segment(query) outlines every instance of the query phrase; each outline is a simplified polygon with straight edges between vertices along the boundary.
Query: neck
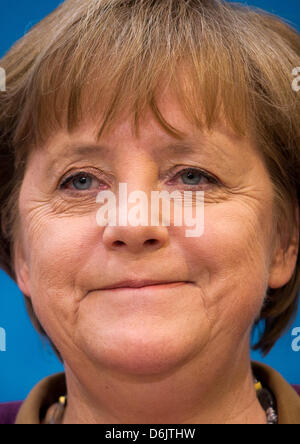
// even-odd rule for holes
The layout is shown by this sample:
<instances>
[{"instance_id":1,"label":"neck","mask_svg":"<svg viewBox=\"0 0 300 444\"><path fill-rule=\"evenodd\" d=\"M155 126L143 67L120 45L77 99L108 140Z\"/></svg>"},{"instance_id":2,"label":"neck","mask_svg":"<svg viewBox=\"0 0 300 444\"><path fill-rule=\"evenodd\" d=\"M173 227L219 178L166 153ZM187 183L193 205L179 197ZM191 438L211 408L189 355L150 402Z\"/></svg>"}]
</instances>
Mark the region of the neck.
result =
<instances>
[{"instance_id":1,"label":"neck","mask_svg":"<svg viewBox=\"0 0 300 444\"><path fill-rule=\"evenodd\" d=\"M266 416L257 398L254 386L249 353L245 348L245 352L237 353L233 355L214 357L208 360L205 354L193 359L165 375L154 376L126 375L98 368L90 364L75 375L67 364L65 365L68 394L68 403L63 420L63 424L197 424L266 424Z\"/></svg>"}]
</instances>

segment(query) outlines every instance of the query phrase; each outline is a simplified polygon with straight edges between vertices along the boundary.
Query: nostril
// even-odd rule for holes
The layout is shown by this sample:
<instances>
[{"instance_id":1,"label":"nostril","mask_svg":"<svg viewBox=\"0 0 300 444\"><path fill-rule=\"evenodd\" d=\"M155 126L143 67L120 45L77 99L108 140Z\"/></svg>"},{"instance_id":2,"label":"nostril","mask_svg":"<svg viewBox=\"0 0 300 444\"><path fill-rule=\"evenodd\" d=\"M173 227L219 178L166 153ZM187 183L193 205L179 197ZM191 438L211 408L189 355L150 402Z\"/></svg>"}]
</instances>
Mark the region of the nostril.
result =
<instances>
[{"instance_id":1,"label":"nostril","mask_svg":"<svg viewBox=\"0 0 300 444\"><path fill-rule=\"evenodd\" d=\"M123 241L118 241L120 240L114 242L115 247L116 246L120 246L125 244L124 243Z\"/></svg>"},{"instance_id":2,"label":"nostril","mask_svg":"<svg viewBox=\"0 0 300 444\"><path fill-rule=\"evenodd\" d=\"M159 241L156 239L149 239L146 241L144 242L147 243L151 245L155 244Z\"/></svg>"},{"instance_id":3,"label":"nostril","mask_svg":"<svg viewBox=\"0 0 300 444\"><path fill-rule=\"evenodd\" d=\"M111 247L116 249L125 248L126 246L130 249L133 248L134 250L138 249L138 250L143 247L155 247L159 246L161 242L157 239L151 238L153 239L147 239L143 241L145 242L140 242L137 240L128 241L128 242L120 240L116 240L112 242Z\"/></svg>"}]
</instances>

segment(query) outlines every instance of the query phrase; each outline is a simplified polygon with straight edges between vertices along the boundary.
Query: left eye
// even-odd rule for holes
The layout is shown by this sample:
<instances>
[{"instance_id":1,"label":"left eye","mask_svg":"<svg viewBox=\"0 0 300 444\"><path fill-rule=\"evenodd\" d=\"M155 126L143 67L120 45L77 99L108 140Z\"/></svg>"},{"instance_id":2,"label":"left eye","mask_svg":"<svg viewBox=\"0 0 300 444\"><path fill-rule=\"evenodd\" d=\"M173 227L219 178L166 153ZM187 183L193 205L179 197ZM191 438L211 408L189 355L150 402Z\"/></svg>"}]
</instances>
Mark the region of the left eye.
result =
<instances>
[{"instance_id":1,"label":"left eye","mask_svg":"<svg viewBox=\"0 0 300 444\"><path fill-rule=\"evenodd\" d=\"M192 168L188 168L178 172L176 175L176 179L179 176L184 184L185 185L196 186L201 184L212 183L217 183L217 181L212 177L208 174L203 171L196 169Z\"/></svg>"},{"instance_id":2,"label":"left eye","mask_svg":"<svg viewBox=\"0 0 300 444\"><path fill-rule=\"evenodd\" d=\"M73 187L71 189L79 191L84 191L89 190L92 186L94 181L99 181L95 177L89 174L85 173L80 173L71 176L67 178L66 179L61 185L61 188L66 189L66 188L69 184Z\"/></svg>"}]
</instances>

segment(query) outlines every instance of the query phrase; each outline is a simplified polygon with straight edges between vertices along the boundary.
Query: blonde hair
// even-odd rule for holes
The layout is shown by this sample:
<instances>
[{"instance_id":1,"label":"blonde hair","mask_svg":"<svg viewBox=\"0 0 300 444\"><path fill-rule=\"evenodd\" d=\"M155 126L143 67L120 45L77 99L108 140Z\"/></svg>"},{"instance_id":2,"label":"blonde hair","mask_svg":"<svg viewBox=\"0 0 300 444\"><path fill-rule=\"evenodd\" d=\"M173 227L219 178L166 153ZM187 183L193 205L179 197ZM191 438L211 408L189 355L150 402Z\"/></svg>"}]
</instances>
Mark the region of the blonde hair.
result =
<instances>
[{"instance_id":1,"label":"blonde hair","mask_svg":"<svg viewBox=\"0 0 300 444\"><path fill-rule=\"evenodd\" d=\"M176 95L187 118L198 127L210 128L223 117L236 133L243 136L252 135L265 160L274 187L278 212L273 224L283 232L287 246L295 229L294 208L299 205L300 151L300 97L292 88L292 69L300 65L300 34L278 17L261 10L219 0L67 0L16 43L0 62L6 73L7 91L0 94L0 200L1 222L0 243L1 249L0 266L16 281L13 264L14 240L18 224L18 196L30 151L45 142L58 127L67 127L71 132L83 118L93 118L99 125L99 137L114 124L122 111L130 110L136 131L145 110L149 106L164 129L177 138L183 135L165 120L158 108L156 99L165 87L170 87ZM266 354L290 323L297 310L300 268L298 255L297 265L290 281L281 289L269 289L258 321L264 319L264 327L256 347ZM25 298L31 318L40 332L45 333L35 316L30 300Z\"/></svg>"}]
</instances>

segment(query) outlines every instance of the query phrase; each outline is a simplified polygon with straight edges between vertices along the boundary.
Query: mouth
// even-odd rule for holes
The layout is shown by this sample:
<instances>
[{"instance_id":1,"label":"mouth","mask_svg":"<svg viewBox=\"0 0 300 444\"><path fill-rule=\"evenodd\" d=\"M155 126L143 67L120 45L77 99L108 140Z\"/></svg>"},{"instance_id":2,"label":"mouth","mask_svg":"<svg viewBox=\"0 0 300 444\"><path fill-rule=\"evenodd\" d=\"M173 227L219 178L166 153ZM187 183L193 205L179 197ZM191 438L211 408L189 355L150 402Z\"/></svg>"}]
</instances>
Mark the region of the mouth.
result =
<instances>
[{"instance_id":1,"label":"mouth","mask_svg":"<svg viewBox=\"0 0 300 444\"><path fill-rule=\"evenodd\" d=\"M107 286L100 289L104 290L127 289L142 288L149 287L154 288L171 287L186 284L192 282L184 281L164 281L144 280L129 280L125 281L119 282L111 286Z\"/></svg>"}]
</instances>

